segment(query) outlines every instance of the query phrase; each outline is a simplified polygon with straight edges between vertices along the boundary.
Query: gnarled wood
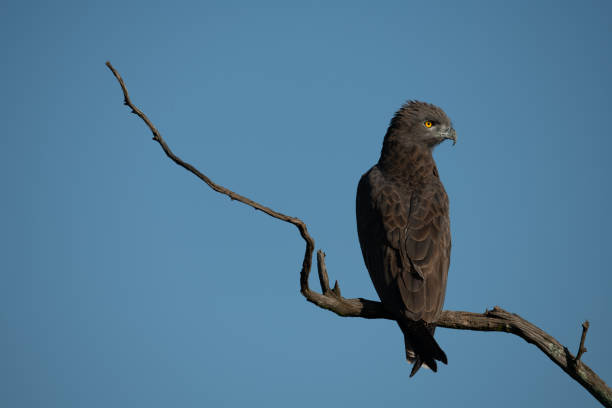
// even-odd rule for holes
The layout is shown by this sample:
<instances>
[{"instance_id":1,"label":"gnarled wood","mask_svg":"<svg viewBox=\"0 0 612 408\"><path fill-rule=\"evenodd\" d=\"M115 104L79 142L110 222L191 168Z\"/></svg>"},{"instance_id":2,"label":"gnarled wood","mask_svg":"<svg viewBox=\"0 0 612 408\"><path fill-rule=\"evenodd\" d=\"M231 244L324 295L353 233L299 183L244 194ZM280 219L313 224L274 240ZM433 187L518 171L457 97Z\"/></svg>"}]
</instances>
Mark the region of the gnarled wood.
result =
<instances>
[{"instance_id":1,"label":"gnarled wood","mask_svg":"<svg viewBox=\"0 0 612 408\"><path fill-rule=\"evenodd\" d=\"M124 97L124 104L131 108L132 112L141 118L153 133L153 140L159 143L166 155L178 165L193 173L215 191L263 212L274 218L287 222L296 226L306 245L300 276L300 292L311 303L345 317L358 317L370 319L392 319L391 315L386 311L380 302L359 298L342 298L338 282L330 290L324 252L317 251L317 267L322 293L311 290L308 283L315 243L310 235L304 222L297 218L288 216L260 204L215 183L189 163L185 162L173 153L148 117L131 102L125 83L110 62L106 62L107 67L111 70L121 86ZM494 331L512 333L535 345L556 364L579 383L606 407L612 408L612 391L599 376L580 360L585 351L584 344L589 322L583 323L583 330L578 353L576 357L569 352L568 348L562 345L553 337L536 326L517 315L506 311L496 306L483 314L459 311L443 311L436 325L440 327L463 330Z\"/></svg>"}]
</instances>

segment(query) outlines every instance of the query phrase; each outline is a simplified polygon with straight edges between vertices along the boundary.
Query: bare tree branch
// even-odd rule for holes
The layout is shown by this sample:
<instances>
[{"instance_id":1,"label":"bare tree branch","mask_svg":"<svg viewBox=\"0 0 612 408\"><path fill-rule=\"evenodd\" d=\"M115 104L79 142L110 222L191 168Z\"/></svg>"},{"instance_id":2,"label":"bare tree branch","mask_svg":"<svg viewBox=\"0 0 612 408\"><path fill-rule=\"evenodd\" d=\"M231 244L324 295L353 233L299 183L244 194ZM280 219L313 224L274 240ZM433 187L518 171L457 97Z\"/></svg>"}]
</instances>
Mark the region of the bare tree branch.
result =
<instances>
[{"instance_id":1,"label":"bare tree branch","mask_svg":"<svg viewBox=\"0 0 612 408\"><path fill-rule=\"evenodd\" d=\"M325 255L320 249L317 253L317 268L322 294L311 290L308 283L315 243L313 238L309 235L305 223L298 218L285 215L215 183L193 166L185 162L173 153L164 140L159 132L145 114L131 102L125 83L110 62L106 62L107 67L111 70L121 86L124 97L124 104L131 108L132 112L141 118L153 133L153 140L159 143L166 155L177 164L197 176L215 191L263 212L274 218L287 222L296 226L306 245L300 276L300 291L307 300L320 307L345 317L358 317L370 319L393 319L380 302L359 298L342 298L338 282L330 289L327 268L325 264ZM482 314L462 311L443 311L436 325L440 327L463 330L508 332L518 336L537 347L564 371L579 383L600 402L606 407L612 408L612 391L599 376L580 360L585 350L584 343L589 325L588 321L582 324L583 329L577 356L573 356L566 347L562 345L554 338L539 328L517 315L506 311L496 306Z\"/></svg>"}]
</instances>

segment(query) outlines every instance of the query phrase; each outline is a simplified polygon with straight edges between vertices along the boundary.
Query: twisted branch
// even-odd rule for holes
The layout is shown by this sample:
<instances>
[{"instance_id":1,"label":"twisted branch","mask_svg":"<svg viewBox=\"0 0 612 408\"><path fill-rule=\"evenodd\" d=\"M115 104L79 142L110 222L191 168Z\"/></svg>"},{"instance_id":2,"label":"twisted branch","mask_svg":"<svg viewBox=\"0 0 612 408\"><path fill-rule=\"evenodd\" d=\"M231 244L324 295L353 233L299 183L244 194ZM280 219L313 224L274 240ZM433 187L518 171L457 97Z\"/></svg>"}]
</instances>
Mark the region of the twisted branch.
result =
<instances>
[{"instance_id":1,"label":"twisted branch","mask_svg":"<svg viewBox=\"0 0 612 408\"><path fill-rule=\"evenodd\" d=\"M359 298L346 298L342 297L338 282L330 289L327 268L325 264L325 255L320 249L317 253L317 269L322 293L310 290L308 282L315 245L314 240L309 234L305 223L298 218L285 215L215 183L192 165L184 161L174 154L147 116L131 102L125 82L109 61L106 64L118 81L123 92L124 104L131 108L132 112L142 119L152 132L154 140L159 143L166 155L177 164L195 175L215 191L263 212L272 217L296 226L306 245L300 276L300 292L311 303L345 317L358 317L370 319L393 319L380 302ZM573 356L566 347L541 329L517 315L506 311L496 306L482 314L462 311L443 311L436 325L440 327L463 330L508 332L518 336L537 347L564 371L579 383L600 402L606 407L612 408L612 391L599 376L580 360L585 350L584 343L589 325L588 321L582 324L583 329L577 356Z\"/></svg>"}]
</instances>

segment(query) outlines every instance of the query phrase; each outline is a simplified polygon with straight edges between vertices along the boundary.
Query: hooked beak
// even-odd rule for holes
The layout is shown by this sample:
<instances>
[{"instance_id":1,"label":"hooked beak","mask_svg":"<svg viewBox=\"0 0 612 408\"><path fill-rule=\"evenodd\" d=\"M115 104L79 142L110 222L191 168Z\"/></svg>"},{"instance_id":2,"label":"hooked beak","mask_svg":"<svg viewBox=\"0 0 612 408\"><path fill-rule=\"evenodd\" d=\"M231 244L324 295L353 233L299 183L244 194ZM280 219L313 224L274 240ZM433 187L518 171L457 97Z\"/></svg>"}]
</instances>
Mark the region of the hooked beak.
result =
<instances>
[{"instance_id":1,"label":"hooked beak","mask_svg":"<svg viewBox=\"0 0 612 408\"><path fill-rule=\"evenodd\" d=\"M457 140L456 137L456 132L454 128L450 127L439 133L442 140L444 140L448 139L453 141L453 146L455 145Z\"/></svg>"}]
</instances>

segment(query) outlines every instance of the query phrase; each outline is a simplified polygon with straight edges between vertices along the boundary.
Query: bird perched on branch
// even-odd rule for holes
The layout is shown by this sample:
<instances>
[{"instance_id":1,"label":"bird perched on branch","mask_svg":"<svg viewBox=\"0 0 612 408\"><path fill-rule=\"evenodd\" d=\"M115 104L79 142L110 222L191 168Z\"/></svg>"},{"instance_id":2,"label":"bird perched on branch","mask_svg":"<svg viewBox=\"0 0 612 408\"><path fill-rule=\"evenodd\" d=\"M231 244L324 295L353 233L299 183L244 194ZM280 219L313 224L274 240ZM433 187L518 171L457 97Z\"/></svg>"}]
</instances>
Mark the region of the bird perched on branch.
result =
<instances>
[{"instance_id":1,"label":"bird perched on branch","mask_svg":"<svg viewBox=\"0 0 612 408\"><path fill-rule=\"evenodd\" d=\"M357 190L356 209L358 233L363 256L372 281L384 307L393 315L404 335L406 358L412 365L411 377L424 365L437 372L436 359L447 365L447 357L434 338L435 323L441 312L444 301L450 257L451 244L448 197L438 175L438 171L432 155L433 148L446 139L456 142L456 133L444 111L435 105L416 101L409 101L400 108L392 119L385 136L379 161L361 177Z\"/></svg>"}]
</instances>

